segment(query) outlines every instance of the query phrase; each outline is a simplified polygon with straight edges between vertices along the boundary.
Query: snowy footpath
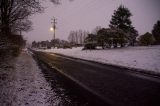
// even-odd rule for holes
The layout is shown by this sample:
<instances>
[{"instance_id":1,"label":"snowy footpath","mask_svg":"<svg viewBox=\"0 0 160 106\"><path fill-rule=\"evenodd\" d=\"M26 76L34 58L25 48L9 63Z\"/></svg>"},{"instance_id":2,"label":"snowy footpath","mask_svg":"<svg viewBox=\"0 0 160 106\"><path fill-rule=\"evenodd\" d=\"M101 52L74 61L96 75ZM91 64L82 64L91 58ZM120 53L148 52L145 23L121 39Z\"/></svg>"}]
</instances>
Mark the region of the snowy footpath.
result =
<instances>
[{"instance_id":1,"label":"snowy footpath","mask_svg":"<svg viewBox=\"0 0 160 106\"><path fill-rule=\"evenodd\" d=\"M55 92L52 92L50 84L46 81L41 71L38 67L30 54L26 52L23 52L18 58L10 59L4 62L1 61L0 66L0 106L54 106L58 104L58 100L57 102L54 97L56 97L54 93ZM54 103L51 102L55 101L54 102Z\"/></svg>"},{"instance_id":2,"label":"snowy footpath","mask_svg":"<svg viewBox=\"0 0 160 106\"><path fill-rule=\"evenodd\" d=\"M106 64L110 64L114 65L123 66L131 68L142 69L143 71L147 71L155 73L160 73L160 46L150 46L146 47L144 46L140 46L138 47L129 47L123 48L109 49L101 50L103 49L91 50L82 50L82 47L80 47L69 49L54 49L42 50L40 51L55 53L62 54L64 55L82 59L89 60Z\"/></svg>"}]
</instances>

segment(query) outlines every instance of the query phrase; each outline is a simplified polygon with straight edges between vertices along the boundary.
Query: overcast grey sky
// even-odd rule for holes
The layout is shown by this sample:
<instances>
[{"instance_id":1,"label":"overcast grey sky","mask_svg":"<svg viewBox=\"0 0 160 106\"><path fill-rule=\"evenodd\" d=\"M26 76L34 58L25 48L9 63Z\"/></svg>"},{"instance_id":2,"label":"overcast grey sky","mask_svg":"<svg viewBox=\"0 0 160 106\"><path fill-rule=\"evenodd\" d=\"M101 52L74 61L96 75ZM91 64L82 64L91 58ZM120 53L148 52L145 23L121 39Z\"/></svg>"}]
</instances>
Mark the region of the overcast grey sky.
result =
<instances>
[{"instance_id":1,"label":"overcast grey sky","mask_svg":"<svg viewBox=\"0 0 160 106\"><path fill-rule=\"evenodd\" d=\"M78 29L86 30L90 32L97 26L99 26L107 28L111 19L112 14L113 16L113 11L121 4L122 4L128 8L130 8L129 9L133 15L131 18L134 27L138 30L140 34L144 34L146 32L151 32L152 29L154 24L159 20L160 20L160 0L75 0L72 2L67 1L69 0L62 0L62 4L57 6L51 3L46 0L43 4L46 8L45 12L41 14L37 14L31 17L31 19L33 23L33 30L27 33L24 33L25 37L30 43L34 40L38 41L51 40L53 37L53 33L49 30L52 25L51 23L51 19L53 16L57 18L57 23L56 38L65 39L65 41L68 37L70 31L73 30L80 30Z\"/></svg>"}]
</instances>

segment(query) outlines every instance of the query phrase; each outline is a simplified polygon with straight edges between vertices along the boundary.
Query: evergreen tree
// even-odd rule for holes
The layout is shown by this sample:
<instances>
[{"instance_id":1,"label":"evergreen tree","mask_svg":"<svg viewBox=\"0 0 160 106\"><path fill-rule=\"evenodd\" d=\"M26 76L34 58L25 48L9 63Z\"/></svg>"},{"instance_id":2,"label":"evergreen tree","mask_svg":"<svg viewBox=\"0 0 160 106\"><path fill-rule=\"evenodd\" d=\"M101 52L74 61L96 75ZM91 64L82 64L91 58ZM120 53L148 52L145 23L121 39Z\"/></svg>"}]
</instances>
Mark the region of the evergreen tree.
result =
<instances>
[{"instance_id":1,"label":"evergreen tree","mask_svg":"<svg viewBox=\"0 0 160 106\"><path fill-rule=\"evenodd\" d=\"M85 38L85 42L84 49L95 49L97 45L95 44L97 44L96 41L96 35L92 34L87 34L89 35Z\"/></svg>"},{"instance_id":2,"label":"evergreen tree","mask_svg":"<svg viewBox=\"0 0 160 106\"><path fill-rule=\"evenodd\" d=\"M151 33L148 32L144 34L145 35L140 36L139 41L141 45L146 46L153 44L154 41L153 36Z\"/></svg>"},{"instance_id":3,"label":"evergreen tree","mask_svg":"<svg viewBox=\"0 0 160 106\"><path fill-rule=\"evenodd\" d=\"M88 34L88 35L85 40L85 43L90 42L95 42L96 40L96 35L92 34Z\"/></svg>"},{"instance_id":4,"label":"evergreen tree","mask_svg":"<svg viewBox=\"0 0 160 106\"><path fill-rule=\"evenodd\" d=\"M129 41L129 45L131 46L135 46L136 41L136 37L137 38L139 34L137 30L133 27L132 27L129 33L129 36L127 36Z\"/></svg>"},{"instance_id":5,"label":"evergreen tree","mask_svg":"<svg viewBox=\"0 0 160 106\"><path fill-rule=\"evenodd\" d=\"M126 34L124 33L125 32L120 29L116 29L115 31L114 29L114 36L115 34L114 40L115 38L116 43L115 47L117 47L117 43L122 47L124 47L126 42Z\"/></svg>"},{"instance_id":6,"label":"evergreen tree","mask_svg":"<svg viewBox=\"0 0 160 106\"><path fill-rule=\"evenodd\" d=\"M126 38L127 36L128 42L131 44L129 45L134 45L135 40L138 35L138 33L132 25L131 19L130 18L132 15L129 9L125 7L122 5L120 5L117 10L115 10L111 20L110 23L109 27L112 29L120 29L126 33L127 34Z\"/></svg>"},{"instance_id":7,"label":"evergreen tree","mask_svg":"<svg viewBox=\"0 0 160 106\"><path fill-rule=\"evenodd\" d=\"M106 46L107 47L111 48L111 46L114 46L115 49L119 44L121 47L125 47L124 46L126 42L126 34L120 29L115 29L117 28L113 29L107 28L102 28L102 29L98 31L97 36L97 42L99 46L102 46L103 50Z\"/></svg>"},{"instance_id":8,"label":"evergreen tree","mask_svg":"<svg viewBox=\"0 0 160 106\"><path fill-rule=\"evenodd\" d=\"M158 21L157 22L154 26L152 32L153 35L156 41L156 44L160 44L160 20Z\"/></svg>"},{"instance_id":9,"label":"evergreen tree","mask_svg":"<svg viewBox=\"0 0 160 106\"><path fill-rule=\"evenodd\" d=\"M107 29L103 28L101 29L97 32L97 41L98 45L102 47L103 50L105 46L105 44L107 41Z\"/></svg>"}]
</instances>

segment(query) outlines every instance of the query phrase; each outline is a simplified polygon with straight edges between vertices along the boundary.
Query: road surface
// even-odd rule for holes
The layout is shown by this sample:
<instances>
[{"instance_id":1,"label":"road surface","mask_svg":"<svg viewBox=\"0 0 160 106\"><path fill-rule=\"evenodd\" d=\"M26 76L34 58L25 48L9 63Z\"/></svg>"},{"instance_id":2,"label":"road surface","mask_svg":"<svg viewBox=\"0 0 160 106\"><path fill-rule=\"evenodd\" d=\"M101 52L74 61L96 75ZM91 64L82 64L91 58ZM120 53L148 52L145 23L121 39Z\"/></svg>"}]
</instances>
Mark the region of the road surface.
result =
<instances>
[{"instance_id":1,"label":"road surface","mask_svg":"<svg viewBox=\"0 0 160 106\"><path fill-rule=\"evenodd\" d=\"M113 106L160 106L160 78L155 76L140 73L134 72L133 73L134 70L107 65L105 65L93 62L86 61L78 59L75 59L67 57L54 54L48 54L40 52L36 52L37 56L42 60L61 73L77 83L84 88L91 92L99 98Z\"/></svg>"}]
</instances>

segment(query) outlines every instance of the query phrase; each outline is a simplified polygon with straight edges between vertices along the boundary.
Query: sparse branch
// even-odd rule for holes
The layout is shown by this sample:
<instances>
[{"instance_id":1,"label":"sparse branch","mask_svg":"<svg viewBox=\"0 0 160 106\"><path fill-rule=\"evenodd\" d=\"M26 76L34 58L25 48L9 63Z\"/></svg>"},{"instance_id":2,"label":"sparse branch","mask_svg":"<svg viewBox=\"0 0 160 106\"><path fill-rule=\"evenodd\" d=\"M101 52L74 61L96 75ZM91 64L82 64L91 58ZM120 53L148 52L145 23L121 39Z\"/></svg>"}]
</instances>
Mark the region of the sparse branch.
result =
<instances>
[{"instance_id":1,"label":"sparse branch","mask_svg":"<svg viewBox=\"0 0 160 106\"><path fill-rule=\"evenodd\" d=\"M29 16L31 16L32 14L34 14L34 13L40 13L40 12L43 12L43 7L40 5L40 1L39 0L0 0L0 29L1 29L1 32L6 33L10 32L16 29L19 29L19 28L23 31L27 31L27 28L31 29L28 27L27 26L29 26L27 23L26 24L24 24L24 22L27 22L27 21L25 21L25 20L28 20ZM23 27L23 28L20 28L20 25L22 27L22 22L21 25L20 24L17 24L19 21L22 21L23 22L23 25L27 25L26 28ZM24 20L24 21L23 20ZM14 27L13 27L14 26Z\"/></svg>"}]
</instances>

